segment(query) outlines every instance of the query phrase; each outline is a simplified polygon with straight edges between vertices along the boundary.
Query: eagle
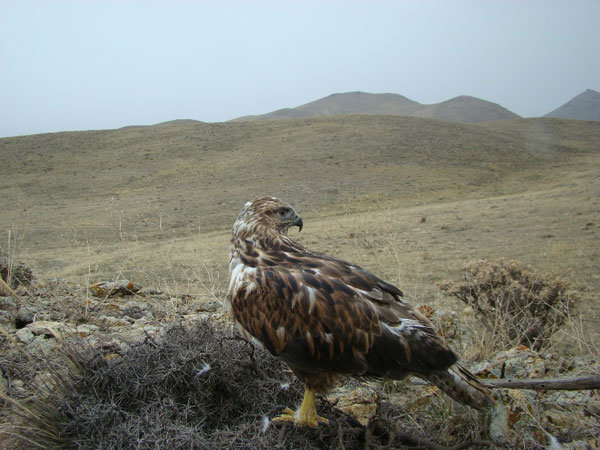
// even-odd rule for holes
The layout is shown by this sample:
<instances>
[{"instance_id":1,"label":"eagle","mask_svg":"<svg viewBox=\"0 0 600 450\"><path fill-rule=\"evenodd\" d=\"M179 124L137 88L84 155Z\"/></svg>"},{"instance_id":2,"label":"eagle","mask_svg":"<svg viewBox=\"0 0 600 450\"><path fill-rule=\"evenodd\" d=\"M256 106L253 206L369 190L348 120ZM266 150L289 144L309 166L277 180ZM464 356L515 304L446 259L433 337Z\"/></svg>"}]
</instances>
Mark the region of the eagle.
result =
<instances>
[{"instance_id":1,"label":"eagle","mask_svg":"<svg viewBox=\"0 0 600 450\"><path fill-rule=\"evenodd\" d=\"M329 422L316 414L316 394L326 393L345 375L401 379L409 375L418 376L434 384L457 401L478 409L487 408L495 404L488 390L457 362L458 358L427 318L408 303L402 291L355 264L309 250L288 236L288 230L295 225L302 231L303 220L290 205L273 196L261 196L245 204L234 224L229 268L230 276L227 298L233 320L244 336L260 344L272 354L286 363L305 387L304 397L300 407L295 411L287 407L274 421L312 427Z\"/></svg>"}]
</instances>

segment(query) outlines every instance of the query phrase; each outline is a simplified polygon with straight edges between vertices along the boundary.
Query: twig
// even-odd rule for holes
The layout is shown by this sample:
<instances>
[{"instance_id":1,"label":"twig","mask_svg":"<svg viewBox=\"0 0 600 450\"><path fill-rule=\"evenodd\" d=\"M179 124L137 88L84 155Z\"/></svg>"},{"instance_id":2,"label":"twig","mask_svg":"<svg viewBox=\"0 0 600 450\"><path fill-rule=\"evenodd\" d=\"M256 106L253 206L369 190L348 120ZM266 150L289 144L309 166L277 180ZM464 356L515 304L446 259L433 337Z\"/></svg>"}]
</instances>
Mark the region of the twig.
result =
<instances>
[{"instance_id":1,"label":"twig","mask_svg":"<svg viewBox=\"0 0 600 450\"><path fill-rule=\"evenodd\" d=\"M577 377L558 379L518 379L478 380L488 388L502 388L521 389L544 390L577 390L600 389L600 376L594 374L593 376Z\"/></svg>"},{"instance_id":2,"label":"twig","mask_svg":"<svg viewBox=\"0 0 600 450\"><path fill-rule=\"evenodd\" d=\"M2 277L0 277L0 294L4 294L12 296L17 300L22 302L22 300L20 296L14 291Z\"/></svg>"},{"instance_id":3,"label":"twig","mask_svg":"<svg viewBox=\"0 0 600 450\"><path fill-rule=\"evenodd\" d=\"M499 388L521 389L542 390L577 390L600 389L600 375L587 376L556 379L484 379L478 378L477 380L485 386L492 389ZM417 385L429 385L430 383L419 380L412 380L412 384Z\"/></svg>"}]
</instances>

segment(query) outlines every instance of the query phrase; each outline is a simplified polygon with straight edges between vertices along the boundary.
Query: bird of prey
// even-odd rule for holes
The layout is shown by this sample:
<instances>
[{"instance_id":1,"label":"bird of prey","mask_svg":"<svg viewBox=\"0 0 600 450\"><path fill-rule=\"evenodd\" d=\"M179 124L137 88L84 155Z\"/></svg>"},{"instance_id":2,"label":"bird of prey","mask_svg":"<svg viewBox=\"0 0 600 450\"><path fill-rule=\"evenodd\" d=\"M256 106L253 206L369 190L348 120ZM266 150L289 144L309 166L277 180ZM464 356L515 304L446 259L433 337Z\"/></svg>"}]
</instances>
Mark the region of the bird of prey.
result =
<instances>
[{"instance_id":1,"label":"bird of prey","mask_svg":"<svg viewBox=\"0 0 600 450\"><path fill-rule=\"evenodd\" d=\"M292 206L275 197L263 196L246 203L234 224L230 260L230 281L227 296L234 322L245 336L262 345L271 353L285 362L305 386L304 400L297 412L287 408L282 415L272 419L312 427L328 423L327 419L318 416L315 407L316 394L328 392L342 375L372 376L393 379L414 375L433 383L456 400L478 409L492 406L494 402L486 388L457 363L457 356L437 333L431 322L405 300L402 291L355 264L308 250L288 235L289 228L296 225L301 231L304 223Z\"/></svg>"}]
</instances>

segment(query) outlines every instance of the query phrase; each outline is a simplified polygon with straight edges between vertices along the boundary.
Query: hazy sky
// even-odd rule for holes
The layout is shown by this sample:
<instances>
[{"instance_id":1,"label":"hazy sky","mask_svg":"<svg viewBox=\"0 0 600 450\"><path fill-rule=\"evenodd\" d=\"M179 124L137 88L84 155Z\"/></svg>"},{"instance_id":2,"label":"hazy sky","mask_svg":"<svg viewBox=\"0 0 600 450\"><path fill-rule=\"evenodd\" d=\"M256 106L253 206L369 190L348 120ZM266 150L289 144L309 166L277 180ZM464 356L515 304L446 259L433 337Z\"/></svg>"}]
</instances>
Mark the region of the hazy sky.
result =
<instances>
[{"instance_id":1,"label":"hazy sky","mask_svg":"<svg viewBox=\"0 0 600 450\"><path fill-rule=\"evenodd\" d=\"M116 128L136 124L150 124L181 118L215 122L302 104L338 92L357 91L398 93L421 103L436 103L465 93L497 103L522 116L542 116L588 88L600 91L600 1L506 1L432 1L222 0L218 1L52 0L0 0L0 136L71 130Z\"/></svg>"}]
</instances>

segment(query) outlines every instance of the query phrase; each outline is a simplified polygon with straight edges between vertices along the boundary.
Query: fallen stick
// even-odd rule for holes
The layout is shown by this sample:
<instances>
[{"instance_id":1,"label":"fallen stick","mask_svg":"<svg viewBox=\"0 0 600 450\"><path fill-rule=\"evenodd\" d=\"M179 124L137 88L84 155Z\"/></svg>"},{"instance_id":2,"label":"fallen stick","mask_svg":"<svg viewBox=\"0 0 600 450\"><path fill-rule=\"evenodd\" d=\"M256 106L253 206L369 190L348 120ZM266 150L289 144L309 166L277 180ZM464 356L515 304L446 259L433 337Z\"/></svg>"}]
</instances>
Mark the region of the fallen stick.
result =
<instances>
[{"instance_id":1,"label":"fallen stick","mask_svg":"<svg viewBox=\"0 0 600 450\"><path fill-rule=\"evenodd\" d=\"M531 389L534 390L577 390L600 389L600 376L594 375L592 376L577 377L558 379L479 379L480 382L489 388Z\"/></svg>"},{"instance_id":2,"label":"fallen stick","mask_svg":"<svg viewBox=\"0 0 600 450\"><path fill-rule=\"evenodd\" d=\"M499 388L520 389L543 390L577 390L600 389L600 376L596 375L577 377L557 379L484 379L478 378L478 381L487 387L492 389ZM413 380L411 384L420 385L429 385L430 383L420 380Z\"/></svg>"}]
</instances>

